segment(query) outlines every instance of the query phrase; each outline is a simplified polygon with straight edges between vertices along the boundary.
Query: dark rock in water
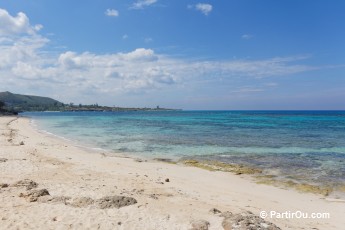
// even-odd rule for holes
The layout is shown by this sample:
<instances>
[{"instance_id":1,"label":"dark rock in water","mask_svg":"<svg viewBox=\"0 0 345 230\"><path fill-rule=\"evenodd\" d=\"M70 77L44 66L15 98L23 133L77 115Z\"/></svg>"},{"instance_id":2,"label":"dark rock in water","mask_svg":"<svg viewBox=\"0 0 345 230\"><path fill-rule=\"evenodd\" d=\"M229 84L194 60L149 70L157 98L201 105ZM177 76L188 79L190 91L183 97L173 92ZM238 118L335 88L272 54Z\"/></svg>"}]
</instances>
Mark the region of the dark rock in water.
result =
<instances>
[{"instance_id":1,"label":"dark rock in water","mask_svg":"<svg viewBox=\"0 0 345 230\"><path fill-rule=\"evenodd\" d=\"M4 163L5 162L9 160L6 158L0 158L0 163Z\"/></svg>"},{"instance_id":2,"label":"dark rock in water","mask_svg":"<svg viewBox=\"0 0 345 230\"><path fill-rule=\"evenodd\" d=\"M74 201L70 203L71 206L79 208L83 208L91 205L95 202L94 201L92 198L88 197L79 197L81 198L76 198L72 200Z\"/></svg>"},{"instance_id":3,"label":"dark rock in water","mask_svg":"<svg viewBox=\"0 0 345 230\"><path fill-rule=\"evenodd\" d=\"M221 211L215 208L212 208L209 212L213 214L220 214L221 212Z\"/></svg>"},{"instance_id":4,"label":"dark rock in water","mask_svg":"<svg viewBox=\"0 0 345 230\"><path fill-rule=\"evenodd\" d=\"M224 230L280 230L280 228L274 224L266 221L258 216L257 216L250 212L245 212L238 214L233 214L229 212L225 213L221 215L225 217L222 223Z\"/></svg>"},{"instance_id":5,"label":"dark rock in water","mask_svg":"<svg viewBox=\"0 0 345 230\"><path fill-rule=\"evenodd\" d=\"M119 196L108 196L97 200L97 204L100 209L115 208L120 208L126 206L132 205L137 203L137 200L131 197Z\"/></svg>"},{"instance_id":6,"label":"dark rock in water","mask_svg":"<svg viewBox=\"0 0 345 230\"><path fill-rule=\"evenodd\" d=\"M10 185L5 183L0 183L0 188L6 188Z\"/></svg>"},{"instance_id":7,"label":"dark rock in water","mask_svg":"<svg viewBox=\"0 0 345 230\"><path fill-rule=\"evenodd\" d=\"M47 189L42 189L38 190L32 190L29 192L25 193L22 193L18 196L26 198L29 202L35 202L37 201L39 197L50 195Z\"/></svg>"},{"instance_id":8,"label":"dark rock in water","mask_svg":"<svg viewBox=\"0 0 345 230\"><path fill-rule=\"evenodd\" d=\"M29 179L26 179L18 181L11 186L16 187L26 187L26 190L30 190L37 187L38 185L37 183Z\"/></svg>"},{"instance_id":9,"label":"dark rock in water","mask_svg":"<svg viewBox=\"0 0 345 230\"><path fill-rule=\"evenodd\" d=\"M210 223L208 221L204 220L196 220L198 221L194 221L190 224L192 224L192 226L191 230L208 230L210 225Z\"/></svg>"}]
</instances>

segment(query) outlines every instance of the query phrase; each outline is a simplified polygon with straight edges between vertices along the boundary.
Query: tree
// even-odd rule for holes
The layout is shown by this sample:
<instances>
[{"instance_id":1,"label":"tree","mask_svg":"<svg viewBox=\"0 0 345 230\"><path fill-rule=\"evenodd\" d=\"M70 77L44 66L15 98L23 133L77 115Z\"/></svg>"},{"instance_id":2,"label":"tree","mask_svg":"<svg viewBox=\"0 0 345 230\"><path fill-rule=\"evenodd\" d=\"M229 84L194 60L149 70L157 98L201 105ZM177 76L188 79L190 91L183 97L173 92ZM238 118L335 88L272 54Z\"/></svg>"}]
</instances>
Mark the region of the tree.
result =
<instances>
[{"instance_id":1,"label":"tree","mask_svg":"<svg viewBox=\"0 0 345 230\"><path fill-rule=\"evenodd\" d=\"M0 101L0 109L2 109L5 105L6 104L2 101Z\"/></svg>"}]
</instances>

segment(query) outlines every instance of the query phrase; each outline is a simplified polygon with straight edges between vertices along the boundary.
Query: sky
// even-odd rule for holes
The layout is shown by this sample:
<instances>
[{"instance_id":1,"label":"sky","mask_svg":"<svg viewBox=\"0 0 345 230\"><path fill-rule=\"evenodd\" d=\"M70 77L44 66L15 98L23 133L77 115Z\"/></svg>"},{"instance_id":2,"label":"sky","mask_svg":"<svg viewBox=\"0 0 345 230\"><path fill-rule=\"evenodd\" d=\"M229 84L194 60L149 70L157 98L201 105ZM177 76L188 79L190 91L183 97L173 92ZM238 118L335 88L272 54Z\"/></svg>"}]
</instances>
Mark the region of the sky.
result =
<instances>
[{"instance_id":1,"label":"sky","mask_svg":"<svg viewBox=\"0 0 345 230\"><path fill-rule=\"evenodd\" d=\"M65 103L88 104L129 107L161 107L200 110L345 110L345 0L204 0L72 0L0 0L0 91L51 97Z\"/></svg>"}]
</instances>

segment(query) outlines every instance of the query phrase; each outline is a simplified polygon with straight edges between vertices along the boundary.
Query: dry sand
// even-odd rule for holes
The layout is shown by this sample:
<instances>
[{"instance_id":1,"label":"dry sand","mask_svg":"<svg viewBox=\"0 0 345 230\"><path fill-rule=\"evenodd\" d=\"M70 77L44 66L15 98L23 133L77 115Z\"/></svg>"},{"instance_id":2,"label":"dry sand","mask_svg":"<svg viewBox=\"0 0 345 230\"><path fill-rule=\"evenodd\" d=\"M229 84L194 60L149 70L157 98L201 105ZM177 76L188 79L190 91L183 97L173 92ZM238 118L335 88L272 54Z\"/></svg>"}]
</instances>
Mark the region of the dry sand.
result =
<instances>
[{"instance_id":1,"label":"dry sand","mask_svg":"<svg viewBox=\"0 0 345 230\"><path fill-rule=\"evenodd\" d=\"M227 211L234 214L249 211L259 216L260 211L292 212L300 211L304 213L330 213L330 219L266 218L265 220L273 223L282 229L345 229L345 204L342 200L328 199L320 195L310 194L255 183L250 177L223 172L212 172L197 168L159 162L140 162L132 158L114 157L107 154L91 152L76 146L69 142L38 131L31 126L28 118L0 117L0 188L0 229L193 229L223 229L222 224L224 217L231 215ZM118 203L111 203L109 199L98 200L108 196L123 196ZM29 179L37 183L27 183L28 189L16 181ZM116 204L121 206L122 202L130 205L118 208L106 206L109 204ZM209 212L212 208L219 210L224 214ZM262 222L261 226L264 230L268 223ZM136 200L126 200L127 196Z\"/></svg>"}]
</instances>

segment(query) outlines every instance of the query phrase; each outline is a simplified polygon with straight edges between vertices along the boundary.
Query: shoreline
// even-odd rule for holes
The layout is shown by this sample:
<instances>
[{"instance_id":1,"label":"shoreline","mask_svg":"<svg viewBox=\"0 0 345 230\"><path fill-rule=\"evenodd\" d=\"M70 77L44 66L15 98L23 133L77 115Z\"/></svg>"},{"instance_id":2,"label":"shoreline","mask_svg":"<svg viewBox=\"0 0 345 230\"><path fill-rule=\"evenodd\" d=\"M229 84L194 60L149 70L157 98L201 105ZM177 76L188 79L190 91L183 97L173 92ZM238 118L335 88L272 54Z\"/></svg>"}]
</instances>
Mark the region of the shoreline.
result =
<instances>
[{"instance_id":1,"label":"shoreline","mask_svg":"<svg viewBox=\"0 0 345 230\"><path fill-rule=\"evenodd\" d=\"M300 211L307 213L324 212L330 213L330 219L310 219L270 218L264 219L283 229L300 229L304 228L333 229L341 229L345 224L343 217L345 206L343 200L327 199L321 196L309 193L301 193L291 189L285 189L257 183L248 176L219 171L209 171L194 167L189 167L179 164L172 164L156 161L139 161L134 158L130 158L99 153L95 154L64 140L40 132L32 127L28 118L0 117L1 138L0 143L0 158L8 159L0 164L2 177L0 183L14 184L17 180L30 179L38 183L39 187L46 188L52 197L87 197L95 201L109 195L125 195L137 199L137 204L122 208L102 210L93 206L76 208L69 205L59 203L29 202L17 195L23 190L10 186L0 189L0 194L4 205L0 209L1 216L0 223L5 229L26 228L30 229L46 227L48 223L50 228L74 229L100 226L101 229L191 229L196 221L204 220L209 223L209 229L222 229L225 217L208 211L214 208L220 210L223 214L227 212L238 213L249 211L258 216L261 211L291 212Z\"/></svg>"},{"instance_id":2,"label":"shoreline","mask_svg":"<svg viewBox=\"0 0 345 230\"><path fill-rule=\"evenodd\" d=\"M80 141L69 139L39 128L38 124L36 124L34 119L29 116L19 116L30 120L30 125L38 132L67 142L74 146L91 153L100 154L110 157L130 158L136 161L144 162L151 161L155 162L155 161L195 167L210 171L218 171L229 172L238 175L244 174L250 176L250 179L254 179L257 184L265 184L286 189L293 189L302 192L319 194L332 199L345 200L345 184L313 183L306 180L299 180L293 177L283 177L286 175L278 175L267 172L267 168L265 168L247 164L229 163L217 160L205 159L201 156L184 156L172 158L156 157L156 158L133 153L128 153L116 152L110 149L105 149L88 145Z\"/></svg>"}]
</instances>

